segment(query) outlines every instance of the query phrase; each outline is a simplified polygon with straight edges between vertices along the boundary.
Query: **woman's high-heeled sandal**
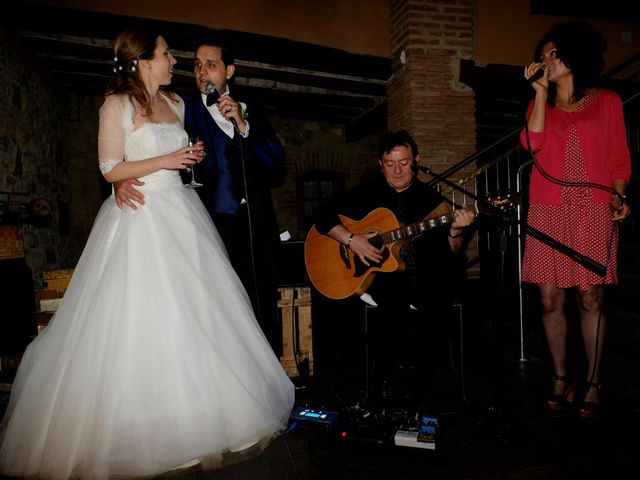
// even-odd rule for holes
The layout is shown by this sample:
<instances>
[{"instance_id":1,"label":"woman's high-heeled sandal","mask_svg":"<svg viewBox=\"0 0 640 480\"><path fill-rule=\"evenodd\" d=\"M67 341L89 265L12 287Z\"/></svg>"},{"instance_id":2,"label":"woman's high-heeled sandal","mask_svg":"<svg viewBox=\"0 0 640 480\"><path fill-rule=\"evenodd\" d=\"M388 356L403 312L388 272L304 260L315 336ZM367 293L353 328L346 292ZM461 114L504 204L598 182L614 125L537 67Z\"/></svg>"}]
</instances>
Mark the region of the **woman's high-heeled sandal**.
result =
<instances>
[{"instance_id":1,"label":"woman's high-heeled sandal","mask_svg":"<svg viewBox=\"0 0 640 480\"><path fill-rule=\"evenodd\" d=\"M600 401L596 402L588 401L584 401L578 410L579 417L583 418L594 419L599 417L601 404ZM586 382L586 389L593 388L599 390L603 387L601 383Z\"/></svg>"},{"instance_id":2,"label":"woman's high-heeled sandal","mask_svg":"<svg viewBox=\"0 0 640 480\"><path fill-rule=\"evenodd\" d=\"M552 378L555 381L560 381L566 383L561 394L552 394L545 402L545 406L547 410L556 411L561 411L565 410L574 402L575 394L575 382L570 379L569 377L555 374Z\"/></svg>"}]
</instances>

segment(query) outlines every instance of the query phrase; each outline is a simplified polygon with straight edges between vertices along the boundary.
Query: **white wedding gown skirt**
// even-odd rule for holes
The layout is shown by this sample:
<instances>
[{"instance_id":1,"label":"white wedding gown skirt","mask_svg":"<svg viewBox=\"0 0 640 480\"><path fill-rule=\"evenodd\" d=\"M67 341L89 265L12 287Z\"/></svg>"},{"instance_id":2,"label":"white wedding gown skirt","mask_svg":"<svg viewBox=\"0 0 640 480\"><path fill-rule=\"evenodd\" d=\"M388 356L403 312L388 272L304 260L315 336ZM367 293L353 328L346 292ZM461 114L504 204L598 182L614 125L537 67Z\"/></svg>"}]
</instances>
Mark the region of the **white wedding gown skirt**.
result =
<instances>
[{"instance_id":1,"label":"white wedding gown skirt","mask_svg":"<svg viewBox=\"0 0 640 480\"><path fill-rule=\"evenodd\" d=\"M159 171L143 179L146 204L135 210L117 208L113 196L104 202L65 296L50 325L29 345L20 366L1 430L0 472L9 475L48 478L82 478L93 479L155 475L195 459L207 466L218 466L234 452L249 446L263 447L286 426L294 400L294 389L257 324L245 290L228 261L224 248L205 208L194 191L183 187L176 171ZM158 132L141 132L141 138Z\"/></svg>"}]
</instances>

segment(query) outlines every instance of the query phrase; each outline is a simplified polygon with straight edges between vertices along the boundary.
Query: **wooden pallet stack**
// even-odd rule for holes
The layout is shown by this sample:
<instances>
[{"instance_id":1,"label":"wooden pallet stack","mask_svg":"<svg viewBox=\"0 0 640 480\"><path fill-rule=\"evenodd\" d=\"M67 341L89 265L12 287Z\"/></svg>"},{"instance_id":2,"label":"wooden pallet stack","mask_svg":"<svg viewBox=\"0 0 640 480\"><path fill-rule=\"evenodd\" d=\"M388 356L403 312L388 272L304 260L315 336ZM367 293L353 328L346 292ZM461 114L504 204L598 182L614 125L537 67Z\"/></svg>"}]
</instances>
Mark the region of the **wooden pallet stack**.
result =
<instances>
[{"instance_id":1,"label":"wooden pallet stack","mask_svg":"<svg viewBox=\"0 0 640 480\"><path fill-rule=\"evenodd\" d=\"M312 326L311 317L311 293L309 287L283 287L278 289L280 297L278 305L282 321L283 337L283 354L280 360L283 367L289 377L312 376L313 372Z\"/></svg>"},{"instance_id":2,"label":"wooden pallet stack","mask_svg":"<svg viewBox=\"0 0 640 480\"><path fill-rule=\"evenodd\" d=\"M55 270L43 272L43 279L46 285L46 288L39 290L36 295L37 304L40 310L36 313L36 323L39 333L47 326L51 318L57 309L62 299L71 279L73 273L73 269L67 269L65 270Z\"/></svg>"}]
</instances>

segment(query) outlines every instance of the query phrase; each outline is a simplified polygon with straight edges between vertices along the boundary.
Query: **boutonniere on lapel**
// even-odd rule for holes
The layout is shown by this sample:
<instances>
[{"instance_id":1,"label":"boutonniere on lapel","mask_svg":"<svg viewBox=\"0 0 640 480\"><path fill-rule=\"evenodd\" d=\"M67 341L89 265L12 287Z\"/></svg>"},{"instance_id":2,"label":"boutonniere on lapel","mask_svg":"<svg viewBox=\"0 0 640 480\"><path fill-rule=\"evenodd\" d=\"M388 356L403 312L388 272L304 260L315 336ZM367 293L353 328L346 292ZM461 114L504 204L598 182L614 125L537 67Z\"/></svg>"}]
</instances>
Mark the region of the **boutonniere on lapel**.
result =
<instances>
[{"instance_id":1,"label":"boutonniere on lapel","mask_svg":"<svg viewBox=\"0 0 640 480\"><path fill-rule=\"evenodd\" d=\"M243 120L247 119L249 115L247 111L247 105L243 102L238 102L239 109L239 113L241 117Z\"/></svg>"}]
</instances>

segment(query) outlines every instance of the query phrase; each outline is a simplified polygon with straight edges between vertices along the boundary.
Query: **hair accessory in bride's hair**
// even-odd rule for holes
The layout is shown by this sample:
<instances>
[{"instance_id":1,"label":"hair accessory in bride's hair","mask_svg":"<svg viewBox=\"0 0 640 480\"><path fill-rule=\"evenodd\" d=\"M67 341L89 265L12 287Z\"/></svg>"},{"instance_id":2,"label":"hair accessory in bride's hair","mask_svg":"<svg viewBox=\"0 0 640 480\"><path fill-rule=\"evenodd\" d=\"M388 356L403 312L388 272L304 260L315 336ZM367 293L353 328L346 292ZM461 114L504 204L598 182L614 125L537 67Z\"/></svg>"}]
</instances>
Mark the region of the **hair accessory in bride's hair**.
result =
<instances>
[{"instance_id":1,"label":"hair accessory in bride's hair","mask_svg":"<svg viewBox=\"0 0 640 480\"><path fill-rule=\"evenodd\" d=\"M119 60L117 55L115 55L113 59L114 63L113 72L116 73L123 70L123 68Z\"/></svg>"},{"instance_id":2,"label":"hair accessory in bride's hair","mask_svg":"<svg viewBox=\"0 0 640 480\"><path fill-rule=\"evenodd\" d=\"M136 72L137 68L138 60L134 59L127 62L126 65L123 65L123 62L120 61L116 55L114 58L114 63L113 72L116 73L125 71L132 72Z\"/></svg>"}]
</instances>

